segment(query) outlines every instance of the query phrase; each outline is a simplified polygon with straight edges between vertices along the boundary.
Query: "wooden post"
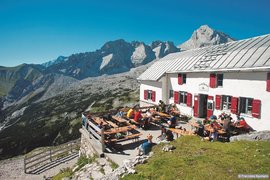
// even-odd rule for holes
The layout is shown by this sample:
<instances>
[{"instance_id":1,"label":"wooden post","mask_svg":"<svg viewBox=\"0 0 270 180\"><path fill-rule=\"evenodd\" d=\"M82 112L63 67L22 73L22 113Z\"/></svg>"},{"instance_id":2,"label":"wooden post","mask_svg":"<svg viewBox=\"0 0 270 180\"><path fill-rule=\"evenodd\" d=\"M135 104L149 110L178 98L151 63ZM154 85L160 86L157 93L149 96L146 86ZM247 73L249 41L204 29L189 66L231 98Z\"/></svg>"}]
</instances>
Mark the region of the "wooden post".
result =
<instances>
[{"instance_id":1,"label":"wooden post","mask_svg":"<svg viewBox=\"0 0 270 180\"><path fill-rule=\"evenodd\" d=\"M24 171L26 175L26 155L24 158Z\"/></svg>"},{"instance_id":2,"label":"wooden post","mask_svg":"<svg viewBox=\"0 0 270 180\"><path fill-rule=\"evenodd\" d=\"M49 151L50 155L50 161L52 161L52 155L51 157L52 152L51 154L51 147Z\"/></svg>"},{"instance_id":3,"label":"wooden post","mask_svg":"<svg viewBox=\"0 0 270 180\"><path fill-rule=\"evenodd\" d=\"M71 144L71 152L72 154L72 150L73 146L72 147L73 141Z\"/></svg>"},{"instance_id":4,"label":"wooden post","mask_svg":"<svg viewBox=\"0 0 270 180\"><path fill-rule=\"evenodd\" d=\"M105 144L104 131L104 127L102 127L101 130L101 140L102 152L106 151L105 150Z\"/></svg>"}]
</instances>

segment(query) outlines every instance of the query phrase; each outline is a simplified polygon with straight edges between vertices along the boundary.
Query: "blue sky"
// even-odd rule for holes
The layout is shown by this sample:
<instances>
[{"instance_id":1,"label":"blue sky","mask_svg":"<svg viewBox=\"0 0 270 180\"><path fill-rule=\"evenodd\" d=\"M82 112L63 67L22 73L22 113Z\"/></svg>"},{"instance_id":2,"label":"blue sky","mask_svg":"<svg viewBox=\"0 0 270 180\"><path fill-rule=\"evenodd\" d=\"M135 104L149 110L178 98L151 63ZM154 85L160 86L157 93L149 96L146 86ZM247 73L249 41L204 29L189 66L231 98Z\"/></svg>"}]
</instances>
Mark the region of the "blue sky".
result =
<instances>
[{"instance_id":1,"label":"blue sky","mask_svg":"<svg viewBox=\"0 0 270 180\"><path fill-rule=\"evenodd\" d=\"M0 0L0 65L5 66L14 66L23 63L42 63L56 58L60 55L68 56L74 53L93 51L99 48L107 41L114 40L122 38L128 41L136 40L148 43L155 40L168 40L172 41L177 45L183 42L189 38L194 30L201 25L206 24L213 28L224 32L237 39L242 39L270 33L270 0L209 0L205 1L195 0L188 0L184 1L178 0L138 0L134 1L124 0L43 0Z\"/></svg>"}]
</instances>

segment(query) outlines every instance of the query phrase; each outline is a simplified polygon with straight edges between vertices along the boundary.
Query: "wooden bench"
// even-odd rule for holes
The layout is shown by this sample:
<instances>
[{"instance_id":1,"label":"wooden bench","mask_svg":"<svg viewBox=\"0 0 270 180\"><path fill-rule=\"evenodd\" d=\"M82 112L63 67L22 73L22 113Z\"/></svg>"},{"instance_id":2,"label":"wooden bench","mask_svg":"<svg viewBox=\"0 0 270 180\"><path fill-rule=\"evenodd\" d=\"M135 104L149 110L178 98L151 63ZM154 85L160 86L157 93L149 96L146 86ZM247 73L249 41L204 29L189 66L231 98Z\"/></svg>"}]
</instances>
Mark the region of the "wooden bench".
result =
<instances>
[{"instance_id":1,"label":"wooden bench","mask_svg":"<svg viewBox=\"0 0 270 180\"><path fill-rule=\"evenodd\" d=\"M99 125L102 121L103 125L108 125L108 123L106 121L101 118L97 117L93 117L93 119L95 122L96 123Z\"/></svg>"},{"instance_id":2,"label":"wooden bench","mask_svg":"<svg viewBox=\"0 0 270 180\"><path fill-rule=\"evenodd\" d=\"M126 135L125 137L117 139L116 138L107 140L104 141L107 143L114 143L124 141L133 139L138 140L139 136L143 134L142 133L138 133L136 134Z\"/></svg>"},{"instance_id":3,"label":"wooden bench","mask_svg":"<svg viewBox=\"0 0 270 180\"><path fill-rule=\"evenodd\" d=\"M183 135L184 136L189 135L193 135L195 134L191 131L186 131L179 129L174 128L170 128L168 129L177 135L177 139L178 137L178 135Z\"/></svg>"}]
</instances>

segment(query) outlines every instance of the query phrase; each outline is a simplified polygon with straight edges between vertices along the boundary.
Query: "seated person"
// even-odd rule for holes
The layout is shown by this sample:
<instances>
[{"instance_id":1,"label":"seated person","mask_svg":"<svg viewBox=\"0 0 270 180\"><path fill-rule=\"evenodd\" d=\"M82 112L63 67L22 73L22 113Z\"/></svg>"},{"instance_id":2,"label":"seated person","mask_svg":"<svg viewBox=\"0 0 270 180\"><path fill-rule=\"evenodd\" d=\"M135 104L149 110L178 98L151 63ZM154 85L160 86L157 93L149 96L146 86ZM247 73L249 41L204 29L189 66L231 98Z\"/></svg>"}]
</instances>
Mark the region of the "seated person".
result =
<instances>
[{"instance_id":1,"label":"seated person","mask_svg":"<svg viewBox=\"0 0 270 180\"><path fill-rule=\"evenodd\" d=\"M159 111L162 112L166 112L166 105L161 99L159 102Z\"/></svg>"},{"instance_id":2,"label":"seated person","mask_svg":"<svg viewBox=\"0 0 270 180\"><path fill-rule=\"evenodd\" d=\"M152 120L152 115L148 109L147 111L144 115L142 120L143 122L142 128L146 130L150 129L150 123Z\"/></svg>"},{"instance_id":3,"label":"seated person","mask_svg":"<svg viewBox=\"0 0 270 180\"><path fill-rule=\"evenodd\" d=\"M219 129L223 128L222 127L215 119L211 124L212 126L210 127L213 127L218 130Z\"/></svg>"},{"instance_id":4,"label":"seated person","mask_svg":"<svg viewBox=\"0 0 270 180\"><path fill-rule=\"evenodd\" d=\"M123 117L124 113L123 111L119 110L118 111L116 115L118 117Z\"/></svg>"},{"instance_id":5,"label":"seated person","mask_svg":"<svg viewBox=\"0 0 270 180\"><path fill-rule=\"evenodd\" d=\"M139 150L138 155L147 155L151 150L153 145L152 140L153 137L150 133L147 137L147 141L145 142L141 145L140 146L138 150Z\"/></svg>"},{"instance_id":6,"label":"seated person","mask_svg":"<svg viewBox=\"0 0 270 180\"><path fill-rule=\"evenodd\" d=\"M166 140L169 141L173 141L174 139L173 133L169 130L167 130L166 133Z\"/></svg>"},{"instance_id":7,"label":"seated person","mask_svg":"<svg viewBox=\"0 0 270 180\"><path fill-rule=\"evenodd\" d=\"M210 118L212 121L215 120L217 120L217 116L215 115L211 115Z\"/></svg>"},{"instance_id":8,"label":"seated person","mask_svg":"<svg viewBox=\"0 0 270 180\"><path fill-rule=\"evenodd\" d=\"M210 129L209 139L211 142L216 141L217 141L218 137L218 132L216 128L215 128L213 124L211 124L211 131Z\"/></svg>"},{"instance_id":9,"label":"seated person","mask_svg":"<svg viewBox=\"0 0 270 180\"><path fill-rule=\"evenodd\" d=\"M237 125L243 127L243 129L248 130L250 129L250 127L247 123L244 118L240 118L239 123L238 121Z\"/></svg>"},{"instance_id":10,"label":"seated person","mask_svg":"<svg viewBox=\"0 0 270 180\"><path fill-rule=\"evenodd\" d=\"M107 114L103 115L103 119L111 121L112 120L112 116L110 112Z\"/></svg>"},{"instance_id":11,"label":"seated person","mask_svg":"<svg viewBox=\"0 0 270 180\"><path fill-rule=\"evenodd\" d=\"M137 111L134 116L134 121L139 122L143 121L142 120L142 116L141 111Z\"/></svg>"},{"instance_id":12,"label":"seated person","mask_svg":"<svg viewBox=\"0 0 270 180\"><path fill-rule=\"evenodd\" d=\"M93 122L94 122L94 121L91 115L89 114L87 114L87 119ZM89 126L87 122L86 123L86 129L88 129L88 125Z\"/></svg>"},{"instance_id":13,"label":"seated person","mask_svg":"<svg viewBox=\"0 0 270 180\"><path fill-rule=\"evenodd\" d=\"M152 113L151 113L149 108L146 112L146 117L151 118L152 118Z\"/></svg>"},{"instance_id":14,"label":"seated person","mask_svg":"<svg viewBox=\"0 0 270 180\"><path fill-rule=\"evenodd\" d=\"M176 105L177 104L170 104L169 111L166 111L172 114L177 115L179 116L180 114L180 112Z\"/></svg>"},{"instance_id":15,"label":"seated person","mask_svg":"<svg viewBox=\"0 0 270 180\"><path fill-rule=\"evenodd\" d=\"M103 125L103 121L100 121L99 125L98 126L101 130L104 126Z\"/></svg>"},{"instance_id":16,"label":"seated person","mask_svg":"<svg viewBox=\"0 0 270 180\"><path fill-rule=\"evenodd\" d=\"M198 121L198 125L199 125L196 129L195 133L200 136L203 137L204 137L204 133L205 135L204 130L204 125L200 122L202 121Z\"/></svg>"},{"instance_id":17,"label":"seated person","mask_svg":"<svg viewBox=\"0 0 270 180\"><path fill-rule=\"evenodd\" d=\"M203 123L204 125L209 124L212 122L208 119L206 117L203 121Z\"/></svg>"},{"instance_id":18,"label":"seated person","mask_svg":"<svg viewBox=\"0 0 270 180\"><path fill-rule=\"evenodd\" d=\"M163 126L161 126L161 134L156 138L160 140L158 141L162 141L166 139L166 128Z\"/></svg>"},{"instance_id":19,"label":"seated person","mask_svg":"<svg viewBox=\"0 0 270 180\"><path fill-rule=\"evenodd\" d=\"M177 120L175 116L172 116L169 120L168 122L169 126L169 128L175 128Z\"/></svg>"},{"instance_id":20,"label":"seated person","mask_svg":"<svg viewBox=\"0 0 270 180\"><path fill-rule=\"evenodd\" d=\"M87 122L87 119L85 115L87 114L82 113L82 125L85 126Z\"/></svg>"},{"instance_id":21,"label":"seated person","mask_svg":"<svg viewBox=\"0 0 270 180\"><path fill-rule=\"evenodd\" d=\"M135 114L134 109L135 108L130 108L128 112L127 113L127 118L132 119L133 119Z\"/></svg>"},{"instance_id":22,"label":"seated person","mask_svg":"<svg viewBox=\"0 0 270 180\"><path fill-rule=\"evenodd\" d=\"M163 125L161 128L161 133L157 138L159 142L166 142L164 143L171 141L173 141L174 137L172 132L169 130L167 130Z\"/></svg>"}]
</instances>

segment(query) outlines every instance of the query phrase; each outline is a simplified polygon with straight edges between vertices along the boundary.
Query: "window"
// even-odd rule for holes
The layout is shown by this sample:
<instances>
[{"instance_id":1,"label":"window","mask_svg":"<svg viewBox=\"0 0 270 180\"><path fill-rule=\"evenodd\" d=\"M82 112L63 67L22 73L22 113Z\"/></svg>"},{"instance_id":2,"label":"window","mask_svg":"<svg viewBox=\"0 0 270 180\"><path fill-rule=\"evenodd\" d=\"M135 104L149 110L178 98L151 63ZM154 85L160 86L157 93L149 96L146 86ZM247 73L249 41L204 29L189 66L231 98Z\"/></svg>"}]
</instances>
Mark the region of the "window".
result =
<instances>
[{"instance_id":1,"label":"window","mask_svg":"<svg viewBox=\"0 0 270 180\"><path fill-rule=\"evenodd\" d=\"M156 92L151 90L144 90L144 99L147 100L152 100L154 103L156 99Z\"/></svg>"},{"instance_id":2,"label":"window","mask_svg":"<svg viewBox=\"0 0 270 180\"><path fill-rule=\"evenodd\" d=\"M187 92L180 91L179 94L180 94L180 98L179 102L185 104L187 104Z\"/></svg>"},{"instance_id":3,"label":"window","mask_svg":"<svg viewBox=\"0 0 270 180\"><path fill-rule=\"evenodd\" d=\"M186 84L186 74L182 74L183 82L183 84Z\"/></svg>"},{"instance_id":4,"label":"window","mask_svg":"<svg viewBox=\"0 0 270 180\"><path fill-rule=\"evenodd\" d=\"M240 97L240 113L248 114L251 115L252 113L252 104L253 100L252 98Z\"/></svg>"},{"instance_id":5,"label":"window","mask_svg":"<svg viewBox=\"0 0 270 180\"><path fill-rule=\"evenodd\" d=\"M174 92L175 91L171 90L169 92L169 98L173 98L174 96Z\"/></svg>"},{"instance_id":6,"label":"window","mask_svg":"<svg viewBox=\"0 0 270 180\"><path fill-rule=\"evenodd\" d=\"M232 97L231 96L223 95L222 98L222 108L223 110L227 110L231 109L231 99Z\"/></svg>"},{"instance_id":7,"label":"window","mask_svg":"<svg viewBox=\"0 0 270 180\"><path fill-rule=\"evenodd\" d=\"M181 74L183 73L179 74L178 75L178 83L179 85L186 84L186 74Z\"/></svg>"},{"instance_id":8,"label":"window","mask_svg":"<svg viewBox=\"0 0 270 180\"><path fill-rule=\"evenodd\" d=\"M222 88L223 84L223 74L217 74L217 86L221 86Z\"/></svg>"},{"instance_id":9,"label":"window","mask_svg":"<svg viewBox=\"0 0 270 180\"><path fill-rule=\"evenodd\" d=\"M208 111L209 110L213 110L213 101L208 101L207 106Z\"/></svg>"}]
</instances>

